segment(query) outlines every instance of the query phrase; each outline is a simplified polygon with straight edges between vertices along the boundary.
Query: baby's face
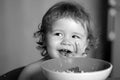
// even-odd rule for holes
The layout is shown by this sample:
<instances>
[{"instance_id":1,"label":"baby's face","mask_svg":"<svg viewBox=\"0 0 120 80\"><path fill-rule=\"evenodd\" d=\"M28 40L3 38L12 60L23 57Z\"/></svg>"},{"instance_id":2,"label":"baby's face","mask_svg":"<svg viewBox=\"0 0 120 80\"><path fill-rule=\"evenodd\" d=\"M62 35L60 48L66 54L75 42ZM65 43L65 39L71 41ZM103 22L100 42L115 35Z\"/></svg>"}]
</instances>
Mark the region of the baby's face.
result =
<instances>
[{"instance_id":1,"label":"baby's face","mask_svg":"<svg viewBox=\"0 0 120 80\"><path fill-rule=\"evenodd\" d=\"M69 18L63 18L58 20L52 25L52 29L48 31L47 35L46 36L46 43L48 54L49 54L51 58L66 57L80 57L84 56L81 54L85 51L85 47L86 48L88 44L87 35L87 31L80 22L75 22L73 19Z\"/></svg>"}]
</instances>

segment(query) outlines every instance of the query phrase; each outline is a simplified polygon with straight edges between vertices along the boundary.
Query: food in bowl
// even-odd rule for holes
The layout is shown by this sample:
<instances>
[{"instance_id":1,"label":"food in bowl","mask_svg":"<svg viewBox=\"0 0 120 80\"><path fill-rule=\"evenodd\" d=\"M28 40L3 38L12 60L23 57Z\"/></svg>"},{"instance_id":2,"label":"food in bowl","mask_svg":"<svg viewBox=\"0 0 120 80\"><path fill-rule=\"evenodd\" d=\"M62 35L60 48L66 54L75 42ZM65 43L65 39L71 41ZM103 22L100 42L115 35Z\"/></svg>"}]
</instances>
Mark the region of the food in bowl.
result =
<instances>
[{"instance_id":1,"label":"food in bowl","mask_svg":"<svg viewBox=\"0 0 120 80\"><path fill-rule=\"evenodd\" d=\"M90 58L71 58L69 61L66 57L65 59L61 58L56 58L58 59L53 59L43 62L41 66L43 73L46 77L49 80L105 80L110 74L113 66L112 65L112 64L106 61L98 59Z\"/></svg>"},{"instance_id":2,"label":"food in bowl","mask_svg":"<svg viewBox=\"0 0 120 80\"><path fill-rule=\"evenodd\" d=\"M70 68L66 70L60 72L74 73L84 73L84 71L79 69L78 65L77 67ZM59 72L61 71L56 71Z\"/></svg>"}]
</instances>

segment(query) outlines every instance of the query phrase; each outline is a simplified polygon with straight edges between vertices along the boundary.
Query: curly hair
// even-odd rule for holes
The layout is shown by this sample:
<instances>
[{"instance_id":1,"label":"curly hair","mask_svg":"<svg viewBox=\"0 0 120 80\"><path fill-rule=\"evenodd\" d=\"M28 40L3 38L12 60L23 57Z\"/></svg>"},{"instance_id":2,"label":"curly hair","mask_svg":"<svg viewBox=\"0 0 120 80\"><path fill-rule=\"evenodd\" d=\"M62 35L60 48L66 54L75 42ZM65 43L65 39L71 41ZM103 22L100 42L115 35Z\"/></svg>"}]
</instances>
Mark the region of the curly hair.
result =
<instances>
[{"instance_id":1,"label":"curly hair","mask_svg":"<svg viewBox=\"0 0 120 80\"><path fill-rule=\"evenodd\" d=\"M45 37L47 32L51 27L54 22L62 18L71 18L76 21L78 21L82 24L86 24L88 33L88 37L87 37L89 40L89 44L86 50L87 50L92 47L96 47L96 38L94 34L93 33L93 26L94 26L90 16L89 15L81 5L75 2L69 2L63 1L65 2L61 2L57 3L50 8L43 17L42 22L42 23L38 25L38 31L35 32L34 35L35 38L39 38L39 41L37 42L38 46L37 48L39 49L43 49L43 51L42 56L46 56L43 54L46 49L46 46L44 45Z\"/></svg>"}]
</instances>

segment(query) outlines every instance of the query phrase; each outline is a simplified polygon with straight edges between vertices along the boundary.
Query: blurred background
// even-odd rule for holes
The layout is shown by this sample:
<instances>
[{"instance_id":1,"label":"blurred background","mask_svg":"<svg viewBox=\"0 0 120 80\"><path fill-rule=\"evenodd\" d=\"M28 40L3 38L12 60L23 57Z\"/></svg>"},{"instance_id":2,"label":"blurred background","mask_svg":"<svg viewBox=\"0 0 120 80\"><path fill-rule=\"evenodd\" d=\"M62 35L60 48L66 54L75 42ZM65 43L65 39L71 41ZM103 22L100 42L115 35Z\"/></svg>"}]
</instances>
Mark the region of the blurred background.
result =
<instances>
[{"instance_id":1,"label":"blurred background","mask_svg":"<svg viewBox=\"0 0 120 80\"><path fill-rule=\"evenodd\" d=\"M37 44L36 43L37 40L33 37L33 33L37 30L38 24L42 22L41 21L42 17L49 8L54 4L59 1L63 1L61 0L0 0L0 75L19 67L24 66L40 59L41 58L40 51L39 52L36 48ZM92 17L96 28L96 34L99 34L99 43L98 48L92 51L90 55L93 57L103 59L108 61L112 63L114 67L113 70L112 74L111 76L115 77L119 77L120 73L120 27L120 11L119 13L120 7L120 0L74 0L81 4L85 7Z\"/></svg>"}]
</instances>

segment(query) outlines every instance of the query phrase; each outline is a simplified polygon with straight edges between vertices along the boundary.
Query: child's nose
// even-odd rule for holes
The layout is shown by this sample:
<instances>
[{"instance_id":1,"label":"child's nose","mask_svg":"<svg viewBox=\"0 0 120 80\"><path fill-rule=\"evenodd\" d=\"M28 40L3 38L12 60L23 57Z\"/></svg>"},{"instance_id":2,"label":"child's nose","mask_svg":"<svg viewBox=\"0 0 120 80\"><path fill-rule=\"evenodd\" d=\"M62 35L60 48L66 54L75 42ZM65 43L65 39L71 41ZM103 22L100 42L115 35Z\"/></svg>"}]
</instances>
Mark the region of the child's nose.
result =
<instances>
[{"instance_id":1,"label":"child's nose","mask_svg":"<svg viewBox=\"0 0 120 80\"><path fill-rule=\"evenodd\" d=\"M63 40L62 40L61 44L64 45L66 45L71 46L72 44L69 40L65 39Z\"/></svg>"}]
</instances>

